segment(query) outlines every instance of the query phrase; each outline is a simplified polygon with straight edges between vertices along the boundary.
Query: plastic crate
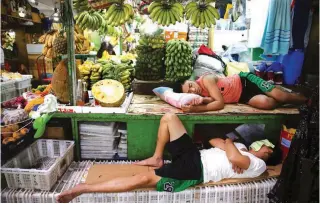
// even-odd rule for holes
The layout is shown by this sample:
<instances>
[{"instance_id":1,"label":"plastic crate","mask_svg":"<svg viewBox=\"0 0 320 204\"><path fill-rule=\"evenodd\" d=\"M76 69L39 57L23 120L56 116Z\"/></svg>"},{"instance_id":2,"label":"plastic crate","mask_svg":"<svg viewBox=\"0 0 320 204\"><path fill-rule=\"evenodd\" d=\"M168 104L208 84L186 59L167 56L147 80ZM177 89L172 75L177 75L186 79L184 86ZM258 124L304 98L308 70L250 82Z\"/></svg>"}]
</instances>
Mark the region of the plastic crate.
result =
<instances>
[{"instance_id":1,"label":"plastic crate","mask_svg":"<svg viewBox=\"0 0 320 204\"><path fill-rule=\"evenodd\" d=\"M56 140L46 140L40 139L35 142L12 159L8 161L5 165L3 165L1 170L4 174L9 188L16 189L18 188L33 189L50 190L53 185L55 184L58 179L66 170L73 160L74 154L74 141ZM39 164L36 170L33 166Z\"/></svg>"},{"instance_id":2,"label":"plastic crate","mask_svg":"<svg viewBox=\"0 0 320 204\"><path fill-rule=\"evenodd\" d=\"M21 89L31 86L31 83L32 75L22 75L22 78L20 79L16 79L15 82L16 89Z\"/></svg>"},{"instance_id":3,"label":"plastic crate","mask_svg":"<svg viewBox=\"0 0 320 204\"><path fill-rule=\"evenodd\" d=\"M18 96L22 96L22 94L26 92L31 91L32 86L31 85L25 88L20 89L16 89L17 95Z\"/></svg>"},{"instance_id":4,"label":"plastic crate","mask_svg":"<svg viewBox=\"0 0 320 204\"><path fill-rule=\"evenodd\" d=\"M11 99L16 97L17 96L16 93L16 89L14 88L12 89L8 89L5 91L1 91L1 102L7 101Z\"/></svg>"},{"instance_id":5,"label":"plastic crate","mask_svg":"<svg viewBox=\"0 0 320 204\"><path fill-rule=\"evenodd\" d=\"M15 81L13 80L7 80L9 81L2 82L0 83L1 87L1 93L6 92L8 90L16 89L15 88Z\"/></svg>"}]
</instances>

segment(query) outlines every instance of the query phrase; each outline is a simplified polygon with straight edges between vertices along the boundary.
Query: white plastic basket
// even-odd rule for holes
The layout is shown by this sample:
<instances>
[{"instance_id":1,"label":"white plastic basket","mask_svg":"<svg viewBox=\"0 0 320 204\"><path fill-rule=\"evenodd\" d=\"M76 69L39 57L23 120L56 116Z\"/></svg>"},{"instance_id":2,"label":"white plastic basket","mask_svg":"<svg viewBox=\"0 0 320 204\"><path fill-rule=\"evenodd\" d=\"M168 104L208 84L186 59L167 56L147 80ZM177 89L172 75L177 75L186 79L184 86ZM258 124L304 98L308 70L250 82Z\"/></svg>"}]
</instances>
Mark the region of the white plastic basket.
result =
<instances>
[{"instance_id":1,"label":"white plastic basket","mask_svg":"<svg viewBox=\"0 0 320 204\"><path fill-rule=\"evenodd\" d=\"M16 97L17 96L16 93L16 89L14 88L12 89L7 89L3 91L1 91L1 102L7 101L11 99Z\"/></svg>"},{"instance_id":2,"label":"white plastic basket","mask_svg":"<svg viewBox=\"0 0 320 204\"><path fill-rule=\"evenodd\" d=\"M16 90L17 94L17 96L22 96L22 94L26 92L31 91L31 86L28 86L28 87L20 89L18 89Z\"/></svg>"},{"instance_id":3,"label":"white plastic basket","mask_svg":"<svg viewBox=\"0 0 320 204\"><path fill-rule=\"evenodd\" d=\"M32 75L22 75L22 78L20 79L16 79L15 82L16 89L21 89L31 86L31 83Z\"/></svg>"},{"instance_id":4,"label":"white plastic basket","mask_svg":"<svg viewBox=\"0 0 320 204\"><path fill-rule=\"evenodd\" d=\"M40 139L35 142L1 167L1 172L4 173L9 188L18 189L16 188L33 189L50 190L52 186L56 183L57 179L64 173L73 160L74 154L74 141L58 140L46 140ZM39 163L39 167L35 170L34 166Z\"/></svg>"}]
</instances>

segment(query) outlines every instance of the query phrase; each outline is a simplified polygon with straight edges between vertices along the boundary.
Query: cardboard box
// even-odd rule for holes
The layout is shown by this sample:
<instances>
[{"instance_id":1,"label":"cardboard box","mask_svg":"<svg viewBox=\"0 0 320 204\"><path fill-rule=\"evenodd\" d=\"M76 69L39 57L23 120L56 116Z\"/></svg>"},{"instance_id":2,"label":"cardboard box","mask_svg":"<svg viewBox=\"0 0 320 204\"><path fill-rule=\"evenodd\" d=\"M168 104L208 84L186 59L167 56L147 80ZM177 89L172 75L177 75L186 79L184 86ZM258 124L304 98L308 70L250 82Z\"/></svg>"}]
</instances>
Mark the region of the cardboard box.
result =
<instances>
[{"instance_id":1,"label":"cardboard box","mask_svg":"<svg viewBox=\"0 0 320 204\"><path fill-rule=\"evenodd\" d=\"M141 166L129 164L94 164L89 170L85 183L90 184L94 184L103 182L119 177L127 177L136 175L141 173L146 172L153 170L154 169L146 166Z\"/></svg>"},{"instance_id":2,"label":"cardboard box","mask_svg":"<svg viewBox=\"0 0 320 204\"><path fill-rule=\"evenodd\" d=\"M44 139L65 139L65 136L63 127L47 127L45 132L44 135Z\"/></svg>"}]
</instances>

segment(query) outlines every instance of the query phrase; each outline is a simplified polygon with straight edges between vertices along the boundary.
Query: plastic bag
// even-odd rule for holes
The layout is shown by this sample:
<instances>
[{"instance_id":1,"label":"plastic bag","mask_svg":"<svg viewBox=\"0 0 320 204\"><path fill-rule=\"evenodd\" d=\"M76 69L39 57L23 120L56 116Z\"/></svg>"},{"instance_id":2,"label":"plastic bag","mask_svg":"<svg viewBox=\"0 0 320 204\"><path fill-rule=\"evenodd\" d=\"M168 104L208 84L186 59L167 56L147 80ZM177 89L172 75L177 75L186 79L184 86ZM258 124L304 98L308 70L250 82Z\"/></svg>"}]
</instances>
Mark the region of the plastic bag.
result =
<instances>
[{"instance_id":1,"label":"plastic bag","mask_svg":"<svg viewBox=\"0 0 320 204\"><path fill-rule=\"evenodd\" d=\"M3 112L3 116L2 121L6 124L4 125L14 124L18 123L27 119L28 117L28 113L23 109L15 109L13 110L6 110Z\"/></svg>"},{"instance_id":2,"label":"plastic bag","mask_svg":"<svg viewBox=\"0 0 320 204\"><path fill-rule=\"evenodd\" d=\"M231 76L235 74L239 74L241 72L250 72L248 64L244 62L231 62L227 63L227 65L226 72L225 72L227 76Z\"/></svg>"},{"instance_id":3,"label":"plastic bag","mask_svg":"<svg viewBox=\"0 0 320 204\"><path fill-rule=\"evenodd\" d=\"M247 46L243 43L240 42L233 44L230 46L228 48L222 55L222 57L227 57L231 62L235 62L232 57L231 55L235 54L239 54L243 52L247 52L248 50Z\"/></svg>"}]
</instances>

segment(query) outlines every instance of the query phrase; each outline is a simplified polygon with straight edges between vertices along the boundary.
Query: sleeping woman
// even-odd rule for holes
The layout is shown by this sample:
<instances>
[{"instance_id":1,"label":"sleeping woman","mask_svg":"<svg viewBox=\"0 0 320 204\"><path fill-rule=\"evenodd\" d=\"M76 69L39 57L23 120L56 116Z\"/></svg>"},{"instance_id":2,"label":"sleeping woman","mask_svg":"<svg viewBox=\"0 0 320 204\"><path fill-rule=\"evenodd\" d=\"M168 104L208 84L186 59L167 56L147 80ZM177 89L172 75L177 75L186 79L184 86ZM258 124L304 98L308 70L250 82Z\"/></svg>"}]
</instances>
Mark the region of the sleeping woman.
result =
<instances>
[{"instance_id":1,"label":"sleeping woman","mask_svg":"<svg viewBox=\"0 0 320 204\"><path fill-rule=\"evenodd\" d=\"M188 80L183 83L182 88L182 93L194 93L206 97L206 100L210 99L209 103L202 105L187 105L182 107L183 112L200 112L220 110L224 108L224 104L240 103L247 104L258 109L269 110L276 108L279 104L295 104L299 105L304 103L307 99L306 97L300 94L285 92L278 88L274 85L258 77L252 73L247 73L241 72L235 75L224 78L219 78L214 75L209 74L201 77L195 81Z\"/></svg>"}]
</instances>

